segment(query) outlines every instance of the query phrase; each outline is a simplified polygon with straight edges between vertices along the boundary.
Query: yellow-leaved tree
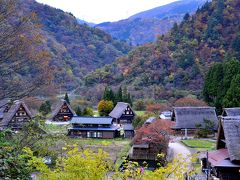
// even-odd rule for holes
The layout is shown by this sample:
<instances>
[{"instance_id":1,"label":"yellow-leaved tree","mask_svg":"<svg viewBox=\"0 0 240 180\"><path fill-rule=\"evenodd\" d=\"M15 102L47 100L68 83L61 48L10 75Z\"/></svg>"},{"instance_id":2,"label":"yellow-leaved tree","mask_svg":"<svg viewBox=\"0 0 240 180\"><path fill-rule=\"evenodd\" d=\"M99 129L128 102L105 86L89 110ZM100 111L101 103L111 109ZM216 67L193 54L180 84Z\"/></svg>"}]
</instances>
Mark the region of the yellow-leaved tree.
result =
<instances>
[{"instance_id":1,"label":"yellow-leaved tree","mask_svg":"<svg viewBox=\"0 0 240 180\"><path fill-rule=\"evenodd\" d=\"M44 165L38 161L35 161L36 170L37 169L40 173L40 174L37 179L43 180L47 180L45 179L52 180L60 179L63 180L82 180L86 179L91 180L96 180L104 178L111 167L110 163L107 160L108 154L100 149L99 149L97 153L94 152L88 149L81 151L76 147L75 146L72 150L68 151L64 157L60 157L58 158L56 167L53 169L48 168L46 165Z\"/></svg>"}]
</instances>

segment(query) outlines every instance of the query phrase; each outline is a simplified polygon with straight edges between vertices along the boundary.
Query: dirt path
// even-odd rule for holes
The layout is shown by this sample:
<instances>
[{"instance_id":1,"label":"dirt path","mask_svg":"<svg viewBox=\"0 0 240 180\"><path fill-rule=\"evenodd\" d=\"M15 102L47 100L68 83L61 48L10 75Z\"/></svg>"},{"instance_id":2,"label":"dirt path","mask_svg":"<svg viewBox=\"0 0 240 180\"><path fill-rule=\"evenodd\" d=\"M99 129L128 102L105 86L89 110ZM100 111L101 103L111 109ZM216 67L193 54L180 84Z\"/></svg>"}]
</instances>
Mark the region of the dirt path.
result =
<instances>
[{"instance_id":1,"label":"dirt path","mask_svg":"<svg viewBox=\"0 0 240 180\"><path fill-rule=\"evenodd\" d=\"M171 160L174 158L177 158L179 154L180 156L180 154L184 157L182 158L186 158L190 156L191 154L190 150L182 144L178 142L172 142L174 143L169 143L169 149L170 157L168 157L170 161Z\"/></svg>"}]
</instances>

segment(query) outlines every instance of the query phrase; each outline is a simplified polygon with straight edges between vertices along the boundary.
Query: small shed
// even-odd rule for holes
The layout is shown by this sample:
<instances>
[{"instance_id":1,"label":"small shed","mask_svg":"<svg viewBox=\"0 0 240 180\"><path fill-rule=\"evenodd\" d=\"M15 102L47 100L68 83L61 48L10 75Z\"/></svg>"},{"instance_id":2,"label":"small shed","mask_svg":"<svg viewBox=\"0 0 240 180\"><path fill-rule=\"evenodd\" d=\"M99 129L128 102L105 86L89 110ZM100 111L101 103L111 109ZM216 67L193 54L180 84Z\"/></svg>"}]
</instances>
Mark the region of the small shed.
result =
<instances>
[{"instance_id":1,"label":"small shed","mask_svg":"<svg viewBox=\"0 0 240 180\"><path fill-rule=\"evenodd\" d=\"M134 136L134 128L132 124L124 124L122 125L123 127L124 133L124 137L127 138L133 138Z\"/></svg>"},{"instance_id":2,"label":"small shed","mask_svg":"<svg viewBox=\"0 0 240 180\"><path fill-rule=\"evenodd\" d=\"M144 124L147 125L154 123L157 119L156 117L151 117L147 119Z\"/></svg>"}]
</instances>

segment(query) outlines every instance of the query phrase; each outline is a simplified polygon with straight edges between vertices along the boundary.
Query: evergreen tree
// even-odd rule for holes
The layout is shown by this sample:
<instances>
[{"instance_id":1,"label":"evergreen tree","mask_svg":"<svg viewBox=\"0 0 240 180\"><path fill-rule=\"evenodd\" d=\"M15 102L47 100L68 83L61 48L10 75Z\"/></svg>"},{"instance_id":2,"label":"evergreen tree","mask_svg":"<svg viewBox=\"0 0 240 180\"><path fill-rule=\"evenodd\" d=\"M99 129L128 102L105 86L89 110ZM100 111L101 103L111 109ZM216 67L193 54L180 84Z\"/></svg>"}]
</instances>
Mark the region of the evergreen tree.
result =
<instances>
[{"instance_id":1,"label":"evergreen tree","mask_svg":"<svg viewBox=\"0 0 240 180\"><path fill-rule=\"evenodd\" d=\"M223 100L223 106L226 107L239 107L240 105L240 74L239 74L235 76L232 80L230 87L227 92Z\"/></svg>"},{"instance_id":2,"label":"evergreen tree","mask_svg":"<svg viewBox=\"0 0 240 180\"><path fill-rule=\"evenodd\" d=\"M123 102L128 102L128 93L127 88L125 85L123 89L122 96Z\"/></svg>"},{"instance_id":3,"label":"evergreen tree","mask_svg":"<svg viewBox=\"0 0 240 180\"><path fill-rule=\"evenodd\" d=\"M105 100L114 102L115 100L115 95L112 89L107 87L106 87L103 94L103 99Z\"/></svg>"},{"instance_id":4,"label":"evergreen tree","mask_svg":"<svg viewBox=\"0 0 240 180\"><path fill-rule=\"evenodd\" d=\"M130 105L131 107L133 104L132 99L130 93L128 93L128 96L127 101Z\"/></svg>"},{"instance_id":5,"label":"evergreen tree","mask_svg":"<svg viewBox=\"0 0 240 180\"><path fill-rule=\"evenodd\" d=\"M70 103L70 99L69 101L68 93L65 93L64 101L65 100L69 105Z\"/></svg>"},{"instance_id":6,"label":"evergreen tree","mask_svg":"<svg viewBox=\"0 0 240 180\"><path fill-rule=\"evenodd\" d=\"M116 101L118 102L122 102L123 101L122 90L121 85L120 88L118 90L116 97Z\"/></svg>"},{"instance_id":7,"label":"evergreen tree","mask_svg":"<svg viewBox=\"0 0 240 180\"><path fill-rule=\"evenodd\" d=\"M82 116L82 112L80 106L78 106L76 110L77 117L78 116Z\"/></svg>"},{"instance_id":8,"label":"evergreen tree","mask_svg":"<svg viewBox=\"0 0 240 180\"><path fill-rule=\"evenodd\" d=\"M39 112L43 114L45 116L51 112L51 105L49 101L44 101L46 102L42 103L39 109Z\"/></svg>"}]
</instances>

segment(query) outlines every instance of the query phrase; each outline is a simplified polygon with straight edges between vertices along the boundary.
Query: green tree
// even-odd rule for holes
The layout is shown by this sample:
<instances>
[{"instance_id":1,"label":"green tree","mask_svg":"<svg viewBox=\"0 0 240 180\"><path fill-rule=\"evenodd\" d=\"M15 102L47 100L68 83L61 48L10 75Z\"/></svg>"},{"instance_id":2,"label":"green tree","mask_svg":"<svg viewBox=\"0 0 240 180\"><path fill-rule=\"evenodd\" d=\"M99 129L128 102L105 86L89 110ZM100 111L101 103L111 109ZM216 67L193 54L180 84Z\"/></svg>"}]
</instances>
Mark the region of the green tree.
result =
<instances>
[{"instance_id":1,"label":"green tree","mask_svg":"<svg viewBox=\"0 0 240 180\"><path fill-rule=\"evenodd\" d=\"M76 112L77 116L82 116L82 112L80 106L77 106Z\"/></svg>"},{"instance_id":2,"label":"green tree","mask_svg":"<svg viewBox=\"0 0 240 180\"><path fill-rule=\"evenodd\" d=\"M223 73L223 64L221 63L217 63L212 67L210 68L206 76L204 84L203 93L204 98L206 102L212 106L216 106L221 100L222 98L223 88L222 90L223 78L224 74Z\"/></svg>"},{"instance_id":3,"label":"green tree","mask_svg":"<svg viewBox=\"0 0 240 180\"><path fill-rule=\"evenodd\" d=\"M92 108L87 107L85 108L84 109L82 115L85 116L94 116L94 113Z\"/></svg>"},{"instance_id":4,"label":"green tree","mask_svg":"<svg viewBox=\"0 0 240 180\"><path fill-rule=\"evenodd\" d=\"M114 106L112 101L108 101L102 100L98 103L98 111L100 116L108 116L110 112L111 112Z\"/></svg>"},{"instance_id":5,"label":"green tree","mask_svg":"<svg viewBox=\"0 0 240 180\"><path fill-rule=\"evenodd\" d=\"M123 100L122 87L120 86L117 92L116 97L116 101L118 102L122 102Z\"/></svg>"},{"instance_id":6,"label":"green tree","mask_svg":"<svg viewBox=\"0 0 240 180\"><path fill-rule=\"evenodd\" d=\"M223 106L226 107L239 107L240 105L240 74L237 74L232 80L230 87L227 92L223 100Z\"/></svg>"},{"instance_id":7,"label":"green tree","mask_svg":"<svg viewBox=\"0 0 240 180\"><path fill-rule=\"evenodd\" d=\"M68 93L65 93L64 99L69 105L70 103L70 99L69 101Z\"/></svg>"},{"instance_id":8,"label":"green tree","mask_svg":"<svg viewBox=\"0 0 240 180\"><path fill-rule=\"evenodd\" d=\"M115 102L115 95L112 89L108 87L106 87L104 91L103 98L105 100L106 100L110 101Z\"/></svg>"},{"instance_id":9,"label":"green tree","mask_svg":"<svg viewBox=\"0 0 240 180\"><path fill-rule=\"evenodd\" d=\"M42 103L39 109L39 112L43 114L45 116L51 112L51 105L50 101L44 101L46 102Z\"/></svg>"}]
</instances>

